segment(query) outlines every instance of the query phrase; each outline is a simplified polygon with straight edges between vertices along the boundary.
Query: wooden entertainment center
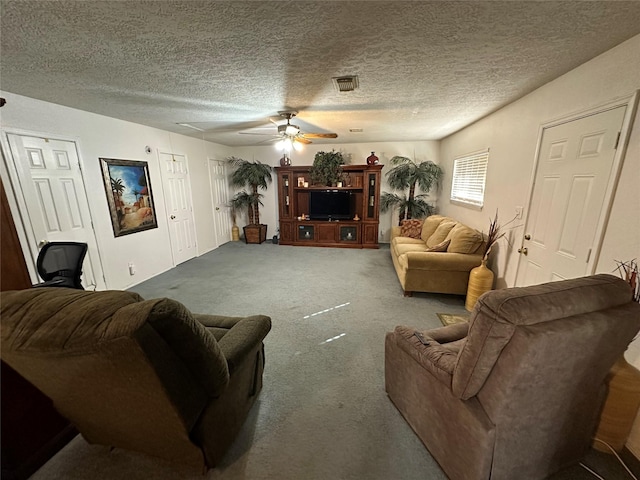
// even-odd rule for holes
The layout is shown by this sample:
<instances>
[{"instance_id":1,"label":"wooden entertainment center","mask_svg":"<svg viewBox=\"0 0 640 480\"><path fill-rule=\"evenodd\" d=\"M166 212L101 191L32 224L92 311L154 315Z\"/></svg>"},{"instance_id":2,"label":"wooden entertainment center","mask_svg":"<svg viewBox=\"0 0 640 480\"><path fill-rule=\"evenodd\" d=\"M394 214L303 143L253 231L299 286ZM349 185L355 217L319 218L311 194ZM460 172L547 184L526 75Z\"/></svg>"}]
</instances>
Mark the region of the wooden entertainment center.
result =
<instances>
[{"instance_id":1,"label":"wooden entertainment center","mask_svg":"<svg viewBox=\"0 0 640 480\"><path fill-rule=\"evenodd\" d=\"M378 248L380 184L380 176L383 165L344 165L343 170L343 181L340 187L311 185L310 166L290 166L276 167L278 196L280 244L287 245L356 248ZM310 213L310 199L312 191L351 192L353 214L350 219L305 220Z\"/></svg>"}]
</instances>

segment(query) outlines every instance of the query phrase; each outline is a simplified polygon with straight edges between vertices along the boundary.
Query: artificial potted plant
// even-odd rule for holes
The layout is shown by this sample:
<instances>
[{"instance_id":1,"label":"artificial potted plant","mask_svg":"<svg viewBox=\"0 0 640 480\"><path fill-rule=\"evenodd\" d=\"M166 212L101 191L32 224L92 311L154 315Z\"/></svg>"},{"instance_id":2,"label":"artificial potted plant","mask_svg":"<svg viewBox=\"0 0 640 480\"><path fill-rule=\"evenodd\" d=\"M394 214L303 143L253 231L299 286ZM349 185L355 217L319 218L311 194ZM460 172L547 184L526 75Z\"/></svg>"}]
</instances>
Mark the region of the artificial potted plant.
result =
<instances>
[{"instance_id":1,"label":"artificial potted plant","mask_svg":"<svg viewBox=\"0 0 640 480\"><path fill-rule=\"evenodd\" d=\"M272 180L272 169L269 165L256 161L249 161L235 157L230 157L228 160L230 166L234 169L230 179L230 184L235 187L245 187L251 191L242 191L235 195L231 203L232 208L247 208L248 223L243 229L246 243L256 243L260 244L266 240L267 225L260 223L259 210L261 204L259 189L266 190L269 184Z\"/></svg>"},{"instance_id":2,"label":"artificial potted plant","mask_svg":"<svg viewBox=\"0 0 640 480\"><path fill-rule=\"evenodd\" d=\"M342 177L342 165L346 164L342 153L334 150L330 152L321 151L316 153L314 158L314 162L309 172L312 182L315 184L330 186L335 186Z\"/></svg>"},{"instance_id":3,"label":"artificial potted plant","mask_svg":"<svg viewBox=\"0 0 640 480\"><path fill-rule=\"evenodd\" d=\"M402 194L383 192L381 196L380 206L382 213L397 207L399 214L399 226L403 220L414 218L420 219L430 215L433 211L434 207L425 200L433 186L437 185L443 173L441 168L431 161L425 161L418 163L407 157L401 156L394 156L389 162L395 166L386 173L389 186L394 190L402 192ZM416 195L416 185L423 193Z\"/></svg>"}]
</instances>

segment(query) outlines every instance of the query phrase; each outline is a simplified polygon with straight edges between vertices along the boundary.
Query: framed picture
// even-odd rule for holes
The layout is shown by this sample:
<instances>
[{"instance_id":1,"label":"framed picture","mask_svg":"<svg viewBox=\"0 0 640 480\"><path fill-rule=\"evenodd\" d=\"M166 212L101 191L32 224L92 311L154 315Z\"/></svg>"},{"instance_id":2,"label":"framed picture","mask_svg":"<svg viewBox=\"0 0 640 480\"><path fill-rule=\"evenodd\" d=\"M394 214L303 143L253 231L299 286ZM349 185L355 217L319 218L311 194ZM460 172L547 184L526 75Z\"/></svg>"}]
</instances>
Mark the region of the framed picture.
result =
<instances>
[{"instance_id":1,"label":"framed picture","mask_svg":"<svg viewBox=\"0 0 640 480\"><path fill-rule=\"evenodd\" d=\"M297 179L298 187L304 187L305 181L304 177L298 177Z\"/></svg>"},{"instance_id":2,"label":"framed picture","mask_svg":"<svg viewBox=\"0 0 640 480\"><path fill-rule=\"evenodd\" d=\"M138 232L158 227L151 187L147 162L127 160L100 158L101 165L106 194L111 216L112 225L115 237Z\"/></svg>"}]
</instances>

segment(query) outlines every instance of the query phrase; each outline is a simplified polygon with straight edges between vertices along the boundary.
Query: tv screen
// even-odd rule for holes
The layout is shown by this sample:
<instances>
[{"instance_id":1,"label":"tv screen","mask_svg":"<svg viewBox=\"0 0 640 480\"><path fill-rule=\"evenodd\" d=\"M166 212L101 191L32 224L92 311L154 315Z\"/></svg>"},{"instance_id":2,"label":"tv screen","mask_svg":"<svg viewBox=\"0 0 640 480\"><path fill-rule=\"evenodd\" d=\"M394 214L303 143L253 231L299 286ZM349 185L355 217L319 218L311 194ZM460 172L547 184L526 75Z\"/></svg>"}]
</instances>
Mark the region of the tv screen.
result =
<instances>
[{"instance_id":1,"label":"tv screen","mask_svg":"<svg viewBox=\"0 0 640 480\"><path fill-rule=\"evenodd\" d=\"M334 190L319 190L310 192L310 210L309 214L311 219L321 220L351 219L353 215L353 204L351 192Z\"/></svg>"}]
</instances>

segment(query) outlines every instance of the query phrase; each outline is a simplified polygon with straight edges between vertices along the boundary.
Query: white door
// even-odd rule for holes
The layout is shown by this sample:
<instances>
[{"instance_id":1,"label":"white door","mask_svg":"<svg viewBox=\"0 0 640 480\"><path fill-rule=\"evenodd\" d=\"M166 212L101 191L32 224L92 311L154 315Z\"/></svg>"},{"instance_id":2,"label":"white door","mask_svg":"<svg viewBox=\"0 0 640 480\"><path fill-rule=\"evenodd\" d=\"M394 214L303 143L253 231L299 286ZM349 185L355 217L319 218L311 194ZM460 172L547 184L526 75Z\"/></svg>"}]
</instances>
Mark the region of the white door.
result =
<instances>
[{"instance_id":1,"label":"white door","mask_svg":"<svg viewBox=\"0 0 640 480\"><path fill-rule=\"evenodd\" d=\"M9 145L18 176L18 181L27 210L27 215L23 216L29 244L24 253L30 252L31 258L26 260L35 265L39 250L46 242L63 241L83 242L88 244L88 251L83 264L82 284L85 289L106 289L103 277L100 259L90 214L75 142L12 134L7 134Z\"/></svg>"},{"instance_id":2,"label":"white door","mask_svg":"<svg viewBox=\"0 0 640 480\"><path fill-rule=\"evenodd\" d=\"M174 265L184 262L196 256L196 240L191 198L191 192L186 157L182 155L160 153L160 161L162 169L162 174L168 220Z\"/></svg>"},{"instance_id":3,"label":"white door","mask_svg":"<svg viewBox=\"0 0 640 480\"><path fill-rule=\"evenodd\" d=\"M601 215L605 214L604 202L608 185L612 178L615 151L627 107L623 106L542 130L543 132L532 196L519 263L516 285L523 286L587 275L589 261L599 247L596 232Z\"/></svg>"},{"instance_id":4,"label":"white door","mask_svg":"<svg viewBox=\"0 0 640 480\"><path fill-rule=\"evenodd\" d=\"M225 162L216 160L209 159L209 168L210 182L212 193L212 198L214 219L215 237L216 246L219 246L231 240L231 232L230 213L228 204L229 200L227 181L225 169Z\"/></svg>"}]
</instances>

